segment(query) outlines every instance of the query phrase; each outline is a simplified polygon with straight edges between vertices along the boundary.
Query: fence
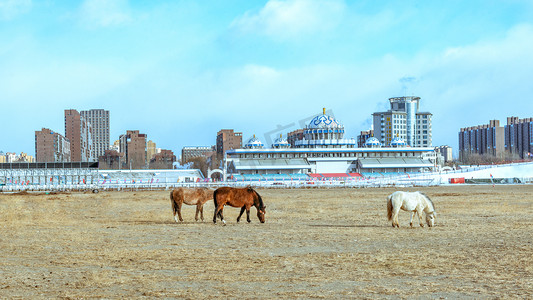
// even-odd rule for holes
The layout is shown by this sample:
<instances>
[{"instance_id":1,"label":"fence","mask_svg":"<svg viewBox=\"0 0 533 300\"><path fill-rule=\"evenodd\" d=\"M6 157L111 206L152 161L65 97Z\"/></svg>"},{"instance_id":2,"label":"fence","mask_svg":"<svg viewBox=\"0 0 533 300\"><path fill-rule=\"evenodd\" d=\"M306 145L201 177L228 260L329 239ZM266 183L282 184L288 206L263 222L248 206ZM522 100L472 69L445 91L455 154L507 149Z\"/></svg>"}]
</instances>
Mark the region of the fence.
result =
<instances>
[{"instance_id":1,"label":"fence","mask_svg":"<svg viewBox=\"0 0 533 300\"><path fill-rule=\"evenodd\" d=\"M291 180L234 181L218 182L197 182L198 177L194 177L193 172L183 173L168 171L127 171L111 173L107 171L101 171L86 168L68 169L0 169L0 192L35 191L65 191L88 190L159 190L180 187L205 187L216 188L222 186L244 187L250 185L255 187L272 188L352 188L387 187L436 186L450 183L442 174L455 174L465 176L468 171L474 171L491 167L498 168L502 165L493 166L479 166L471 168L439 173L400 174L396 176L369 178L362 177L339 179L330 178L323 180L306 178ZM518 177L520 182L528 184L533 183L533 177Z\"/></svg>"}]
</instances>

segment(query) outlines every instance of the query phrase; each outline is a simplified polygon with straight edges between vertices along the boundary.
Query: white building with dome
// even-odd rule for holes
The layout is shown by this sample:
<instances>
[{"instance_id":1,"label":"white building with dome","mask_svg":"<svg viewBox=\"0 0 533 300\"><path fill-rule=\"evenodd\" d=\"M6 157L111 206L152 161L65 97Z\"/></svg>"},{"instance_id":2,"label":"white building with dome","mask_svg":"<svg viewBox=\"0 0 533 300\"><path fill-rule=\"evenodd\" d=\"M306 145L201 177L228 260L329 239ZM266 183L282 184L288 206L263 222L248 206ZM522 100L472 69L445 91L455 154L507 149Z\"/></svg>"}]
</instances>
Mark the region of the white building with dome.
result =
<instances>
[{"instance_id":1,"label":"white building with dome","mask_svg":"<svg viewBox=\"0 0 533 300\"><path fill-rule=\"evenodd\" d=\"M244 148L247 149L262 149L264 148L264 144L257 138L256 138L255 134L245 143Z\"/></svg>"},{"instance_id":2,"label":"white building with dome","mask_svg":"<svg viewBox=\"0 0 533 300\"><path fill-rule=\"evenodd\" d=\"M399 137L394 137L396 138L393 138L390 144L390 146L395 148L402 147L410 147L403 139Z\"/></svg>"},{"instance_id":3,"label":"white building with dome","mask_svg":"<svg viewBox=\"0 0 533 300\"><path fill-rule=\"evenodd\" d=\"M365 145L366 148L380 148L382 145L380 141L376 138L375 137L371 137L366 140Z\"/></svg>"},{"instance_id":4,"label":"white building with dome","mask_svg":"<svg viewBox=\"0 0 533 300\"><path fill-rule=\"evenodd\" d=\"M296 142L295 146L298 148L342 148L346 147L351 148L357 147L357 143L355 139L345 139L344 136L345 131L343 125L335 119L325 113L325 107L322 115L319 115L312 119L308 125L304 129L304 139Z\"/></svg>"},{"instance_id":5,"label":"white building with dome","mask_svg":"<svg viewBox=\"0 0 533 300\"><path fill-rule=\"evenodd\" d=\"M290 143L280 135L280 137L275 140L272 145L272 148L277 149L287 149L291 147Z\"/></svg>"},{"instance_id":6,"label":"white building with dome","mask_svg":"<svg viewBox=\"0 0 533 300\"><path fill-rule=\"evenodd\" d=\"M224 171L226 178L236 180L269 180L317 177L359 177L398 173L427 171L436 168L436 153L432 147L410 147L402 138L395 138L388 145L384 145L375 137L368 138L363 148L358 148L356 139L346 139L344 126L336 119L326 114L325 110L314 118L305 127L303 137L295 142L293 148L281 135L272 144L270 148L266 147L255 135L247 141L243 149L228 150L225 154Z\"/></svg>"}]
</instances>

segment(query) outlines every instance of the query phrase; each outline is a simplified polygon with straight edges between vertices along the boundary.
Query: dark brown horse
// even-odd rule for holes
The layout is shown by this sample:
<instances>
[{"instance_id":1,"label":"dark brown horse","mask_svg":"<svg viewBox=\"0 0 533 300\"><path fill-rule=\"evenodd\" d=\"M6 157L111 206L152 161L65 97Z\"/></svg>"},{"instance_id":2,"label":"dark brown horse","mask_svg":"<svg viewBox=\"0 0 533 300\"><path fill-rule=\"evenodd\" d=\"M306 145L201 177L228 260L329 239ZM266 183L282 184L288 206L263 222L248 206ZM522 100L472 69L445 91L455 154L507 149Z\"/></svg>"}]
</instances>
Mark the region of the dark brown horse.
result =
<instances>
[{"instance_id":1,"label":"dark brown horse","mask_svg":"<svg viewBox=\"0 0 533 300\"><path fill-rule=\"evenodd\" d=\"M181 207L183 203L190 205L196 205L196 211L195 220L198 221L198 214L200 213L202 222L204 220L203 215L203 207L204 203L212 199L211 197L213 191L212 189L200 188L195 189L183 188L179 187L170 192L170 198L175 221L178 222L177 214L179 218L179 221L183 221L181 214Z\"/></svg>"},{"instance_id":2,"label":"dark brown horse","mask_svg":"<svg viewBox=\"0 0 533 300\"><path fill-rule=\"evenodd\" d=\"M250 209L252 205L256 207L257 211L257 216L261 223L265 222L265 206L260 195L251 187L242 188L223 187L216 189L213 195L215 207L213 222L216 223L217 214L225 225L226 223L223 217L223 209L225 204L234 207L241 207L241 210L237 220L238 223L245 209L247 214L247 221L251 223L250 216Z\"/></svg>"}]
</instances>

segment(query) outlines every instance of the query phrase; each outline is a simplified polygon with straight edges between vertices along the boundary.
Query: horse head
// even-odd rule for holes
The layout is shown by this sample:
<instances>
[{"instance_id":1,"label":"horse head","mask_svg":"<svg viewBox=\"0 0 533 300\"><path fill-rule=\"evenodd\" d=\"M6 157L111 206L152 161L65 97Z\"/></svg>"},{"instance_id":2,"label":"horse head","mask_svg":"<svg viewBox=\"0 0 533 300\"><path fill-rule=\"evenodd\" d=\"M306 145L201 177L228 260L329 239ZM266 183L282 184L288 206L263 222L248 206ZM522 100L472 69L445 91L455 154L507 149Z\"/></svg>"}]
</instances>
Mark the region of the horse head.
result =
<instances>
[{"instance_id":1,"label":"horse head","mask_svg":"<svg viewBox=\"0 0 533 300\"><path fill-rule=\"evenodd\" d=\"M265 223L266 205L264 205L263 201L260 195L254 190L252 190L255 195L254 204L257 210L257 216L261 223Z\"/></svg>"},{"instance_id":2,"label":"horse head","mask_svg":"<svg viewBox=\"0 0 533 300\"><path fill-rule=\"evenodd\" d=\"M257 209L257 216L261 223L263 223L265 222L266 206L263 206Z\"/></svg>"},{"instance_id":3,"label":"horse head","mask_svg":"<svg viewBox=\"0 0 533 300\"><path fill-rule=\"evenodd\" d=\"M433 227L434 225L435 220L436 216L436 212L434 211L430 213L426 213L426 222L429 227Z\"/></svg>"}]
</instances>

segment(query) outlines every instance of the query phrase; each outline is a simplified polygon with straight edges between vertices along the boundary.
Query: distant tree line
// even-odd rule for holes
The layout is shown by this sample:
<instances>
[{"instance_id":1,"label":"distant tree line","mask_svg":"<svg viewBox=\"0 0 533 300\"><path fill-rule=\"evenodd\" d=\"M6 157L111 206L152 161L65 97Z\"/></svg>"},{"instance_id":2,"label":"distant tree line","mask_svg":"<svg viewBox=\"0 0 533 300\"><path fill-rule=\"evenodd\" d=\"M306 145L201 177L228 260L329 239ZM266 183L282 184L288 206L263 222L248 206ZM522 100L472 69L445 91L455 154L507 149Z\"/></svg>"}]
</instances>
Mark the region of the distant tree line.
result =
<instances>
[{"instance_id":1,"label":"distant tree line","mask_svg":"<svg viewBox=\"0 0 533 300\"><path fill-rule=\"evenodd\" d=\"M515 161L521 161L520 156L516 153L512 153L508 151L504 151L504 152L498 155L485 154L469 153L463 153L462 158L458 163L460 164L469 165L477 165L498 164L507 163Z\"/></svg>"}]
</instances>

